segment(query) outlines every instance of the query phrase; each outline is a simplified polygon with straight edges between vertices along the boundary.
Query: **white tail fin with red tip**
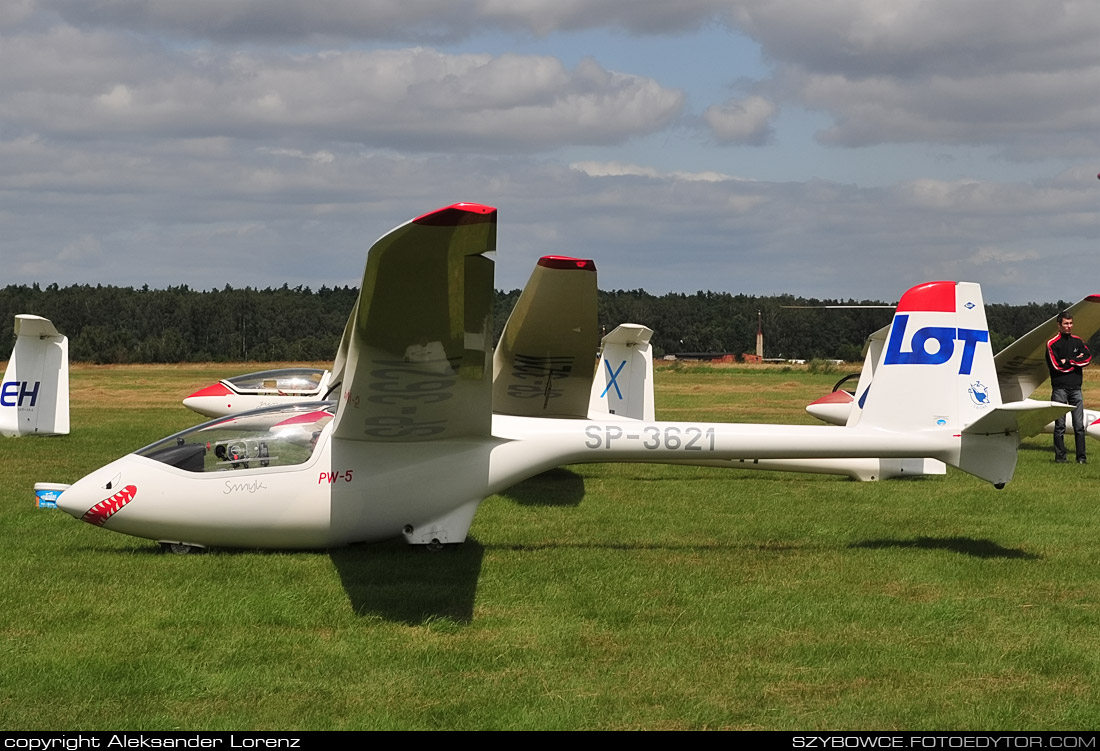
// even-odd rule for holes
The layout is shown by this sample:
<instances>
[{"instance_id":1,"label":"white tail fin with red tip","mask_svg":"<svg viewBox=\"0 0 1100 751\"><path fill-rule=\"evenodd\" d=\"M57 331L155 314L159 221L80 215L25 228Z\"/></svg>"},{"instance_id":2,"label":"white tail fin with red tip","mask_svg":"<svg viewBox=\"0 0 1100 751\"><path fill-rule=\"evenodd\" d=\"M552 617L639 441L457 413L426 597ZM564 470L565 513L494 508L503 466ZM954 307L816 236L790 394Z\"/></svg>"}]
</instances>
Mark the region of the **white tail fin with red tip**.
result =
<instances>
[{"instance_id":1,"label":"white tail fin with red tip","mask_svg":"<svg viewBox=\"0 0 1100 751\"><path fill-rule=\"evenodd\" d=\"M857 423L896 430L915 430L950 427L960 428L977 420L1002 403L991 350L980 286L974 283L927 282L911 289L900 300L870 387L856 396L863 411Z\"/></svg>"},{"instance_id":2,"label":"white tail fin with red tip","mask_svg":"<svg viewBox=\"0 0 1100 751\"><path fill-rule=\"evenodd\" d=\"M974 283L940 281L916 286L905 293L899 303L870 386L856 396L861 410L853 420L856 425L895 431L956 430L959 442L953 456L944 458L950 464L1000 486L1012 477L1019 438L1031 430L1033 424L1065 410L1048 402L1016 402L1003 406L990 344L980 286Z\"/></svg>"}]
</instances>

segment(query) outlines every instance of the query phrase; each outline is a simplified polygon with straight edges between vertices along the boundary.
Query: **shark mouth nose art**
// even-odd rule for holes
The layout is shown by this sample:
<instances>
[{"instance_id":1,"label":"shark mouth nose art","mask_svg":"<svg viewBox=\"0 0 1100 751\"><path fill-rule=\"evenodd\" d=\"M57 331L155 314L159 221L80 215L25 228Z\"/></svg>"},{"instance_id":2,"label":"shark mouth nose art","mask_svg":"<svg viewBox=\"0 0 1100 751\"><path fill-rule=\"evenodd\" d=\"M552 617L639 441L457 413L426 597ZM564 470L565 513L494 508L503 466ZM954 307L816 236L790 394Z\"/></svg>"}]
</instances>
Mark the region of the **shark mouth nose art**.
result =
<instances>
[{"instance_id":1,"label":"shark mouth nose art","mask_svg":"<svg viewBox=\"0 0 1100 751\"><path fill-rule=\"evenodd\" d=\"M82 517L82 521L97 526L101 526L114 514L130 502L136 496L136 486L128 485L109 498L98 503L88 510Z\"/></svg>"}]
</instances>

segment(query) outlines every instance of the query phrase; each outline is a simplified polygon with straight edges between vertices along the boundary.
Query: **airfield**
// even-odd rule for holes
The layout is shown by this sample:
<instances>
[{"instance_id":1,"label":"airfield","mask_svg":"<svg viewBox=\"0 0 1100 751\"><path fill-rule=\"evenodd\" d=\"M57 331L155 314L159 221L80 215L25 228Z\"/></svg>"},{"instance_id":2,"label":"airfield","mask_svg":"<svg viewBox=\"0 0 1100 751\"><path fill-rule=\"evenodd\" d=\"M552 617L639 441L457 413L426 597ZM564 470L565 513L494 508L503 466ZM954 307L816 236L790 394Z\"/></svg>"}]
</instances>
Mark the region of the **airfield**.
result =
<instances>
[{"instance_id":1,"label":"airfield","mask_svg":"<svg viewBox=\"0 0 1100 751\"><path fill-rule=\"evenodd\" d=\"M550 471L483 502L466 543L435 554L397 541L324 552L218 550L191 556L164 555L154 543L98 530L59 511L34 509L35 481L71 482L119 456L200 421L179 402L195 389L232 373L287 364L71 366L71 436L0 440L3 559L0 724L7 729L866 729L953 730L1093 729L1100 724L1100 493L1100 442L1089 442L1092 465L1054 465L1048 435L1025 440L1014 480L1002 492L958 471L919 480L858 483L836 477L657 465L585 465ZM802 409L852 367L661 365L656 372L657 419L815 423ZM1100 371L1086 369L1085 405L1100 403Z\"/></svg>"}]
</instances>

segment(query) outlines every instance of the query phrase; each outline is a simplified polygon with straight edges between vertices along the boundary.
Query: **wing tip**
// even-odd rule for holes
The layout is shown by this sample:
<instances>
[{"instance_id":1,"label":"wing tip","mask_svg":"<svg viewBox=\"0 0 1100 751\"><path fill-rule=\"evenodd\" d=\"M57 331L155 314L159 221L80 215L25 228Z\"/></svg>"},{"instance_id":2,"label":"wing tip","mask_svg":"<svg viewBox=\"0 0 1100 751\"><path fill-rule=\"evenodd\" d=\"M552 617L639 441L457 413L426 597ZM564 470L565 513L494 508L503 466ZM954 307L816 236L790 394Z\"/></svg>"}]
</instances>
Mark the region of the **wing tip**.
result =
<instances>
[{"instance_id":1,"label":"wing tip","mask_svg":"<svg viewBox=\"0 0 1100 751\"><path fill-rule=\"evenodd\" d=\"M596 272L596 267L593 260L554 255L542 256L537 263L538 266L554 269L571 270L575 269Z\"/></svg>"},{"instance_id":2,"label":"wing tip","mask_svg":"<svg viewBox=\"0 0 1100 751\"><path fill-rule=\"evenodd\" d=\"M459 202L422 215L414 219L412 223L428 226L453 226L494 222L496 218L496 208L482 204L466 202Z\"/></svg>"}]
</instances>

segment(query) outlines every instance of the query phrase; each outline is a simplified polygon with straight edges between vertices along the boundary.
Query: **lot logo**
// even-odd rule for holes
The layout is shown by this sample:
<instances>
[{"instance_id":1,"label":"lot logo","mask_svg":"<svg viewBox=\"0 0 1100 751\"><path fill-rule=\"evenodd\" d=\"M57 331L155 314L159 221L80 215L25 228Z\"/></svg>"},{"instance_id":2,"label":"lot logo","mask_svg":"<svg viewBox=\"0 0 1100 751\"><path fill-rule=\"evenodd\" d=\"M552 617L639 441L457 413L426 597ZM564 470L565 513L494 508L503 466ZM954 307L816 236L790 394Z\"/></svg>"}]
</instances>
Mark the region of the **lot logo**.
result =
<instances>
[{"instance_id":1,"label":"lot logo","mask_svg":"<svg viewBox=\"0 0 1100 751\"><path fill-rule=\"evenodd\" d=\"M33 408L36 404L37 398L41 384L39 381L34 382L32 389L29 382L23 381L4 382L0 388L0 406L9 407L21 407L28 406Z\"/></svg>"},{"instance_id":2,"label":"lot logo","mask_svg":"<svg viewBox=\"0 0 1100 751\"><path fill-rule=\"evenodd\" d=\"M989 342L989 331L959 328L931 326L919 329L912 334L908 351L903 350L909 315L897 314L894 319L884 361L885 365L902 364L917 364L938 365L948 362L954 354L956 341L960 341L964 344L958 374L971 374L976 345L981 342ZM935 342L934 349L929 351L928 341Z\"/></svg>"}]
</instances>

